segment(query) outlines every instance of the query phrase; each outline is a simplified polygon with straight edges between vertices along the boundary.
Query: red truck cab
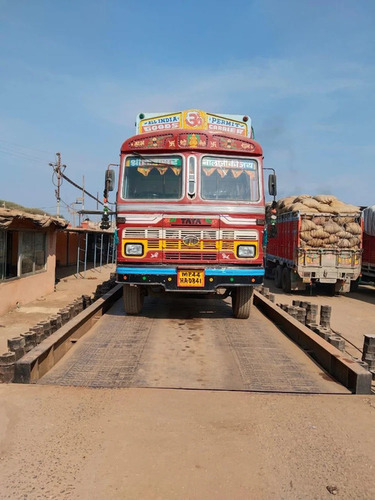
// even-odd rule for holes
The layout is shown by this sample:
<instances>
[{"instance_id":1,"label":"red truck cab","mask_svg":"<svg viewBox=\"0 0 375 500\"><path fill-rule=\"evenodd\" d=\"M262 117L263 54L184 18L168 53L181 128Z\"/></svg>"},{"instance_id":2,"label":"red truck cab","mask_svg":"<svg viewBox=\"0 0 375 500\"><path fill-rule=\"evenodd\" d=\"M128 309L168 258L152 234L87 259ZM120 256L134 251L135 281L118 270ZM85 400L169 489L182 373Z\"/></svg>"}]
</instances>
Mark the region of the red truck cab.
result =
<instances>
[{"instance_id":1,"label":"red truck cab","mask_svg":"<svg viewBox=\"0 0 375 500\"><path fill-rule=\"evenodd\" d=\"M183 112L162 115L140 114L137 118L137 134L124 142L121 148L120 165L116 204L116 224L118 236L116 276L118 282L124 284L124 306L127 314L138 314L141 310L144 297L151 288L166 292L219 294L224 297L231 296L234 316L242 319L249 316L253 287L262 283L264 274L262 241L265 224L265 206L263 180L263 153L261 147L254 139L249 117L236 115L216 115L197 110L188 110Z\"/></svg>"}]
</instances>

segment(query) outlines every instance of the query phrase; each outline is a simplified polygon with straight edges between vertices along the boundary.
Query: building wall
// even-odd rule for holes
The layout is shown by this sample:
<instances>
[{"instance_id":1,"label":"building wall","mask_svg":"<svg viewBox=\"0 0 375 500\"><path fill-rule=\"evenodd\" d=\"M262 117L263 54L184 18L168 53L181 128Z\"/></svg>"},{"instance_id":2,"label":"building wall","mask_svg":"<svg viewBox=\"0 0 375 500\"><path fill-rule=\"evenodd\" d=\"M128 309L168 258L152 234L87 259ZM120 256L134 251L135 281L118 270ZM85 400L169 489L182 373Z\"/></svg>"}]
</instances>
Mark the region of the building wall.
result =
<instances>
[{"instance_id":1,"label":"building wall","mask_svg":"<svg viewBox=\"0 0 375 500\"><path fill-rule=\"evenodd\" d=\"M0 315L4 314L15 308L17 304L22 305L26 304L35 300L54 291L55 281L56 253L56 233L55 226L51 225L47 230L47 255L46 270L32 275L6 280L0 283ZM17 229L21 230L24 228L20 226ZM16 230L15 226L11 228ZM35 229L39 231L43 229Z\"/></svg>"},{"instance_id":2,"label":"building wall","mask_svg":"<svg viewBox=\"0 0 375 500\"><path fill-rule=\"evenodd\" d=\"M77 264L78 237L78 235L76 232L71 232L67 230L62 231L58 231L57 235L56 252L57 266L69 266Z\"/></svg>"}]
</instances>

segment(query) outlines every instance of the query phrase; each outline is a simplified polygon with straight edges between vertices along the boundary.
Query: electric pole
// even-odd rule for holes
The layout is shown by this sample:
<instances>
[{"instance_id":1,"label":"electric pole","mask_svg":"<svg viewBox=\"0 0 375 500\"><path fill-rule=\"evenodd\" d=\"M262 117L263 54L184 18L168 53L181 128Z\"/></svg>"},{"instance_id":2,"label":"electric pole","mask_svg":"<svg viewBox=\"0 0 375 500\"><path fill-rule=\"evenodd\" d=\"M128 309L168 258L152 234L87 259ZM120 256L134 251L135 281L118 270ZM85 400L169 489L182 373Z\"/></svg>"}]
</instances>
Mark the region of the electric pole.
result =
<instances>
[{"instance_id":1,"label":"electric pole","mask_svg":"<svg viewBox=\"0 0 375 500\"><path fill-rule=\"evenodd\" d=\"M59 153L56 153L56 158L57 158L55 163L49 163L49 165L53 167L55 173L57 178L57 182L56 187L55 194L57 202L56 209L56 213L57 217L60 217L60 200L61 202L60 194L60 190L62 174L66 167L66 165L61 165L61 153L57 152Z\"/></svg>"}]
</instances>

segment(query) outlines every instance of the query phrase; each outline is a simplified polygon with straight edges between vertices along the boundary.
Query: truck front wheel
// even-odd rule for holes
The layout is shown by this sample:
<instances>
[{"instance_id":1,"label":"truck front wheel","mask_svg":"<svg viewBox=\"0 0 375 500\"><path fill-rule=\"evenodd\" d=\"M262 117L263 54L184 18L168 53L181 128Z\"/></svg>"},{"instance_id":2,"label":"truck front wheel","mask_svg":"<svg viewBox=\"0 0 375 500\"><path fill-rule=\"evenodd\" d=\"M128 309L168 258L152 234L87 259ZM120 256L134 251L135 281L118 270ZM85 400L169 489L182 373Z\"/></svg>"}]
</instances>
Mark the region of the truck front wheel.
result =
<instances>
[{"instance_id":1,"label":"truck front wheel","mask_svg":"<svg viewBox=\"0 0 375 500\"><path fill-rule=\"evenodd\" d=\"M144 296L140 287L139 286L135 286L123 285L123 299L125 312L129 315L136 315L140 313L142 309L143 304Z\"/></svg>"},{"instance_id":2,"label":"truck front wheel","mask_svg":"<svg viewBox=\"0 0 375 500\"><path fill-rule=\"evenodd\" d=\"M240 319L248 319L250 315L252 301L253 287L247 286L235 288L232 292L232 308L234 317Z\"/></svg>"}]
</instances>

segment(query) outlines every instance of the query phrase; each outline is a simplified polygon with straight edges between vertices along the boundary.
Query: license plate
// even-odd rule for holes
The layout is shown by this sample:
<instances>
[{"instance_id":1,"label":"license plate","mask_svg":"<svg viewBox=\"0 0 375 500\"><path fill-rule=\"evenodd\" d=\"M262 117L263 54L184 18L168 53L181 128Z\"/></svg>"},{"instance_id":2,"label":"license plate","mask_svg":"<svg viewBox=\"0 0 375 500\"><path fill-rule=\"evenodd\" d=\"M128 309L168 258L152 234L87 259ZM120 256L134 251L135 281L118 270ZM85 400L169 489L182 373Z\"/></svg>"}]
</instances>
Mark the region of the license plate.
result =
<instances>
[{"instance_id":1,"label":"license plate","mask_svg":"<svg viewBox=\"0 0 375 500\"><path fill-rule=\"evenodd\" d=\"M204 270L178 270L177 279L177 283L178 287L204 287Z\"/></svg>"}]
</instances>

